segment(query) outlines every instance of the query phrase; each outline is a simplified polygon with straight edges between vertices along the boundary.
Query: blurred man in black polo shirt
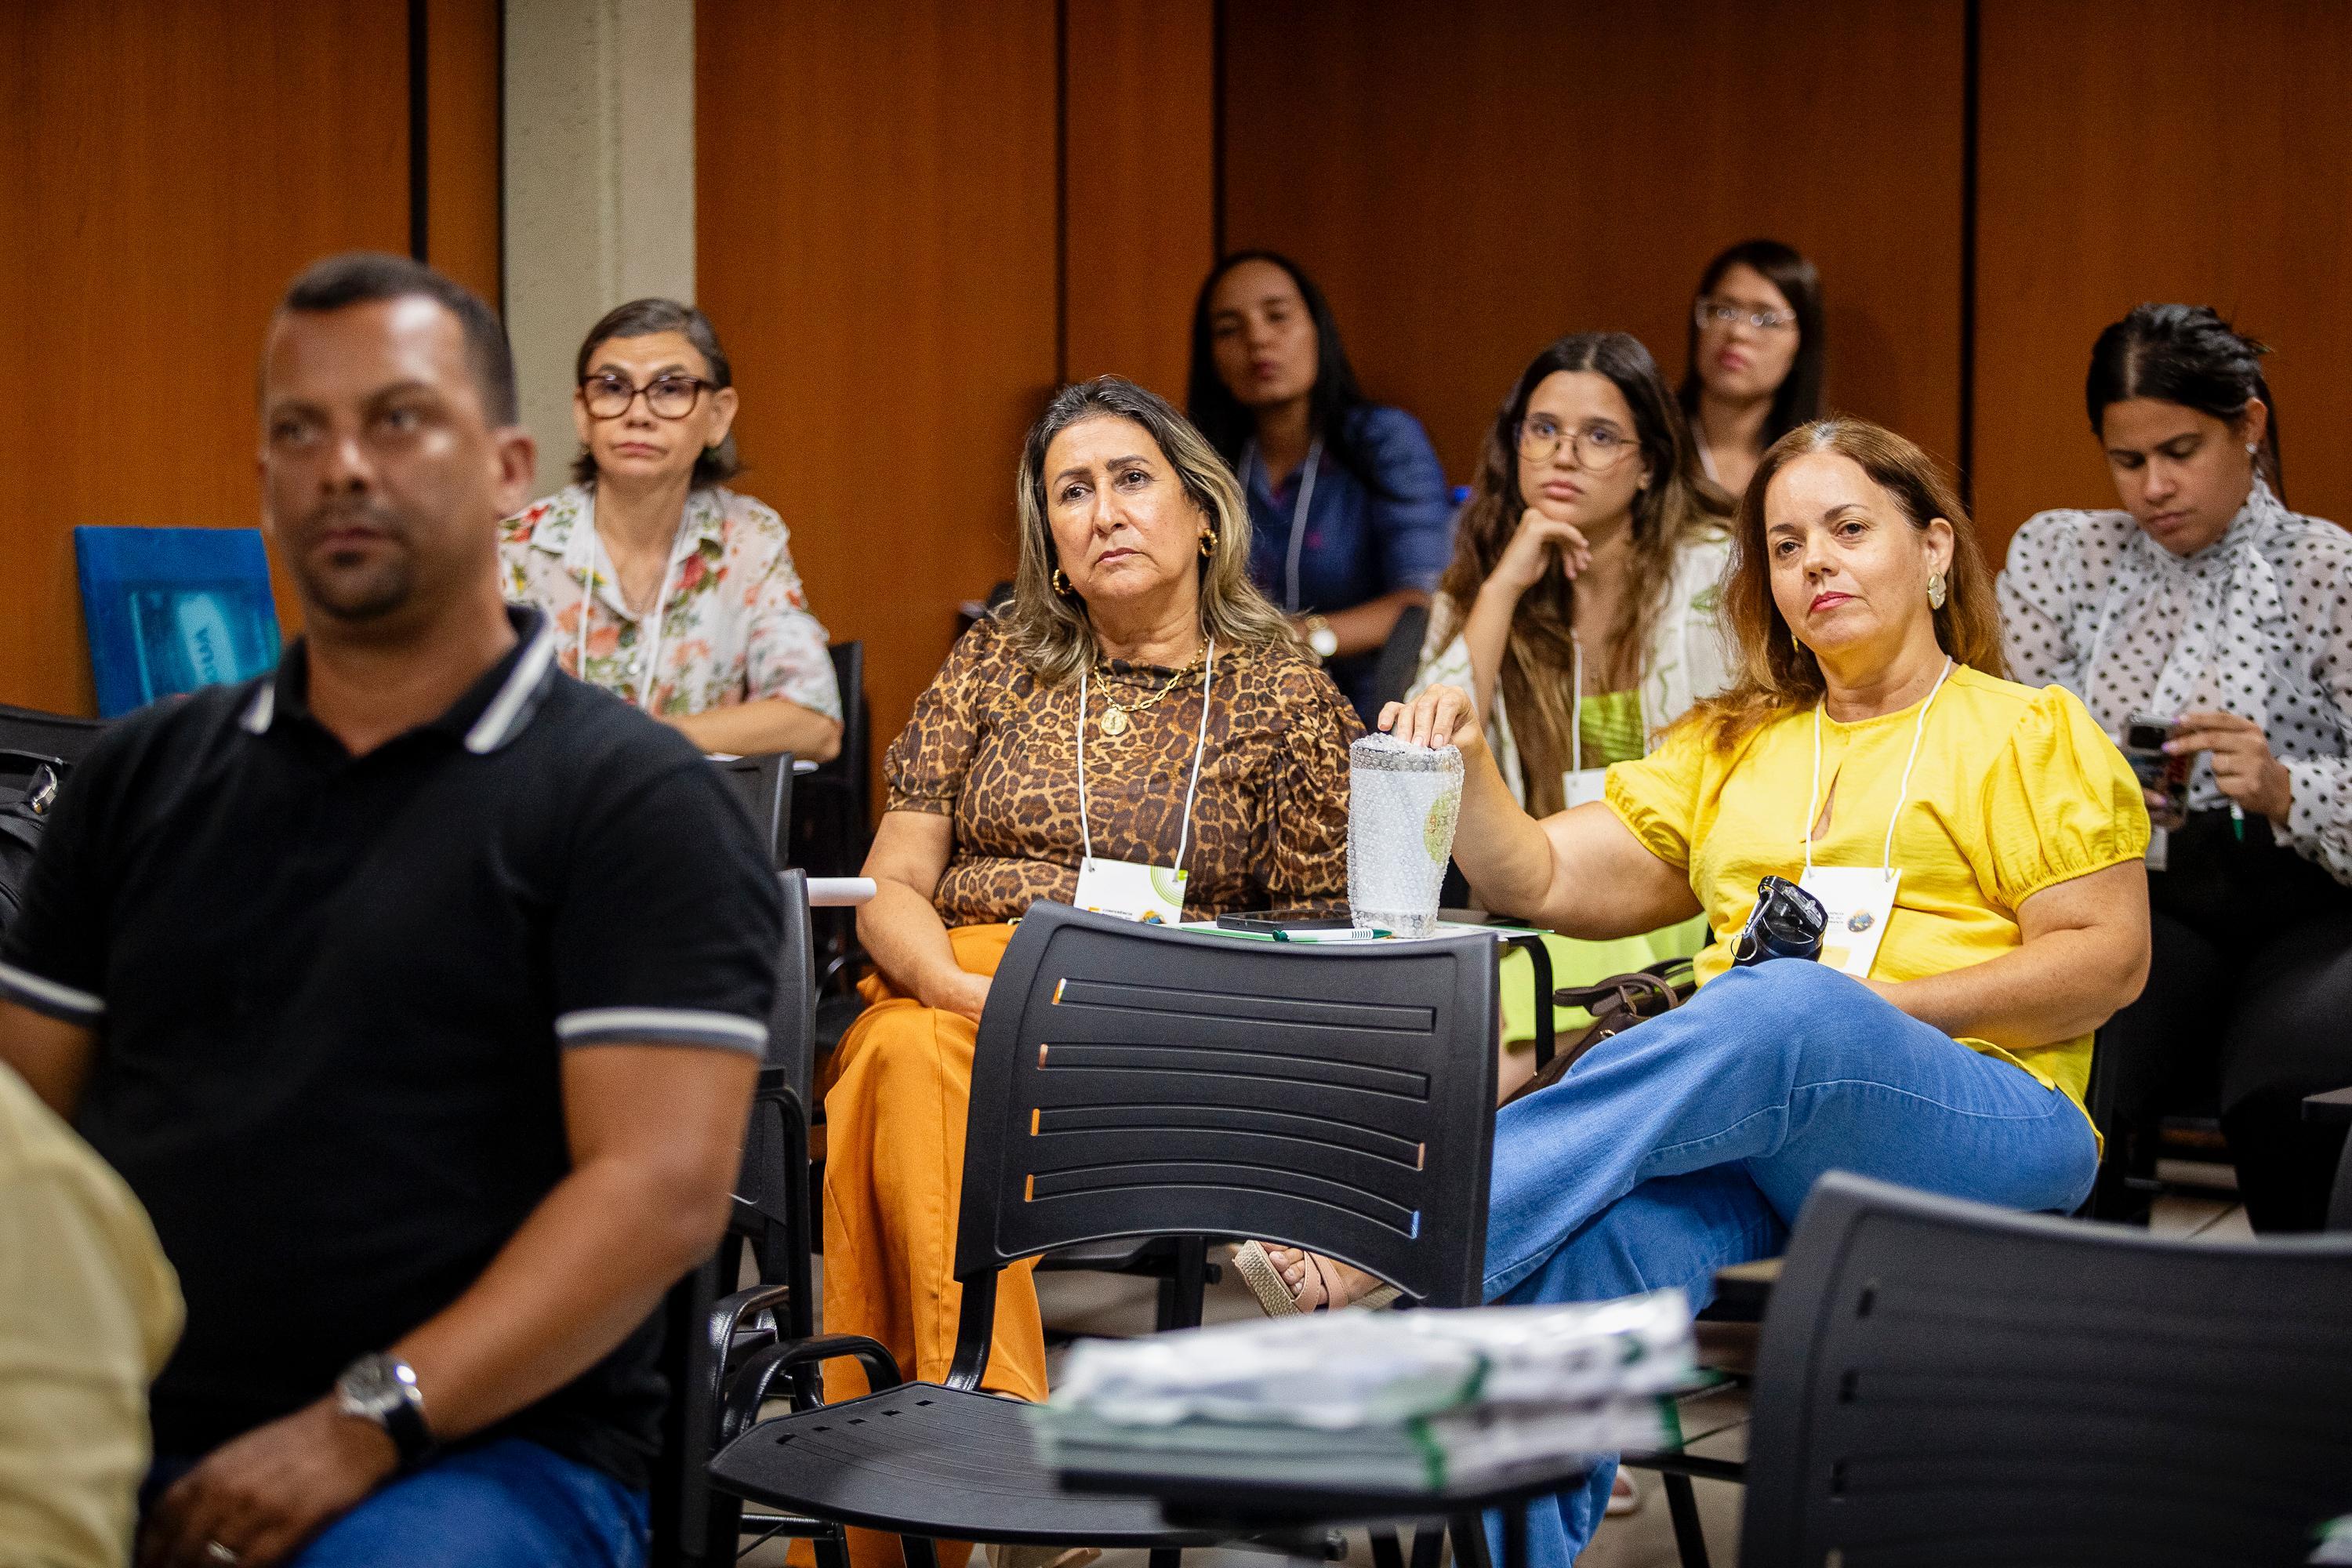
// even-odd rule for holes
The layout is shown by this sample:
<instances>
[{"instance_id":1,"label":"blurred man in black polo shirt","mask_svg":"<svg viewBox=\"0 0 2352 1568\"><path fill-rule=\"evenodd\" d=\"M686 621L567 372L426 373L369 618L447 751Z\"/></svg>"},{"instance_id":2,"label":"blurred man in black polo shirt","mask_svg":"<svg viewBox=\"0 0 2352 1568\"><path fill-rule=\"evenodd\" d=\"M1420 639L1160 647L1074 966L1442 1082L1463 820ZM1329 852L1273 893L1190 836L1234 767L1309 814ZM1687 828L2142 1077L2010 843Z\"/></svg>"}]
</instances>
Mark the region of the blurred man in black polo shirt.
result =
<instances>
[{"instance_id":1,"label":"blurred man in black polo shirt","mask_svg":"<svg viewBox=\"0 0 2352 1568\"><path fill-rule=\"evenodd\" d=\"M652 1309L721 1232L773 984L778 890L747 818L680 736L555 670L551 627L499 597L496 523L526 498L533 465L502 330L478 299L415 262L362 255L322 262L294 283L270 328L260 383L265 530L300 596L307 631L273 677L152 707L112 728L66 790L0 956L0 1054L80 1129L145 1203L188 1297L187 1333L153 1390L158 1464L140 1561L158 1564L608 1564L639 1561L660 1403Z\"/></svg>"}]
</instances>

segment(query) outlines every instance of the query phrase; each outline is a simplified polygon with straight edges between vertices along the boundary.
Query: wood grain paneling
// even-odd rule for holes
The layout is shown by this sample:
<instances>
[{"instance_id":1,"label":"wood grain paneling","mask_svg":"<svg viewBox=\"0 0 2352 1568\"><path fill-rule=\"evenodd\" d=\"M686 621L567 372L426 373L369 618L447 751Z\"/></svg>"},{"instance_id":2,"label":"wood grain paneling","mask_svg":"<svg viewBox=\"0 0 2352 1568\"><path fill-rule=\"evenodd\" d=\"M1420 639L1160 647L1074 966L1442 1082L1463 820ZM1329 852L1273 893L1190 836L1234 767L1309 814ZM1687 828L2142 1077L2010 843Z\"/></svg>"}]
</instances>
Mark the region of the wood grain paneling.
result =
<instances>
[{"instance_id":1,"label":"wood grain paneling","mask_svg":"<svg viewBox=\"0 0 2352 1568\"><path fill-rule=\"evenodd\" d=\"M2266 368L2278 401L2289 500L2299 510L2352 522L2352 474L2339 459L2342 432L2352 420L2352 210L2351 8L2327 0L1985 0L1982 10L1975 471L1978 514L1998 544L2037 509L2117 504L2085 419L2082 387L2097 331L2145 300L2210 304L2276 349Z\"/></svg>"},{"instance_id":2,"label":"wood grain paneling","mask_svg":"<svg viewBox=\"0 0 2352 1568\"><path fill-rule=\"evenodd\" d=\"M1829 303L1830 392L1835 405L1886 422L1949 458L1957 450L1965 15L1961 0L1753 0L1738 7L1690 0L1623 6L1430 5L1417 0L1258 0L1226 9L1225 237L1230 248L1265 245L1290 253L1326 286L1367 389L1422 416L1450 474L1466 481L1496 401L1536 348L1564 331L1633 331L1679 379L1691 292L1705 259L1728 242L1766 234L1799 246L1822 266Z\"/></svg>"},{"instance_id":3,"label":"wood grain paneling","mask_svg":"<svg viewBox=\"0 0 2352 1568\"><path fill-rule=\"evenodd\" d=\"M501 307L501 7L499 0L426 0L427 72L426 190L428 206L425 258L432 265L470 288L497 308Z\"/></svg>"},{"instance_id":4,"label":"wood grain paneling","mask_svg":"<svg viewBox=\"0 0 2352 1568\"><path fill-rule=\"evenodd\" d=\"M400 0L29 0L10 5L0 68L0 298L14 301L18 385L0 441L0 700L86 713L94 704L69 531L79 523L250 525L257 520L252 376L265 323L286 280L317 255L359 246L404 251L408 238L406 5Z\"/></svg>"},{"instance_id":5,"label":"wood grain paneling","mask_svg":"<svg viewBox=\"0 0 2352 1568\"><path fill-rule=\"evenodd\" d=\"M1215 258L1215 19L1213 0L1067 0L1065 7L1064 375L1073 381L1108 373L1125 375L1182 405L1189 355L1189 320L1193 295Z\"/></svg>"},{"instance_id":6,"label":"wood grain paneling","mask_svg":"<svg viewBox=\"0 0 2352 1568\"><path fill-rule=\"evenodd\" d=\"M697 12L698 295L728 344L741 393L742 487L777 508L788 522L813 608L836 638L865 639L877 753L898 732L950 645L958 604L1011 574L1014 556L1013 484L1021 437L1055 381L1055 5L1049 0L966 6L956 0L813 0L785 7L758 0L703 0Z\"/></svg>"}]
</instances>

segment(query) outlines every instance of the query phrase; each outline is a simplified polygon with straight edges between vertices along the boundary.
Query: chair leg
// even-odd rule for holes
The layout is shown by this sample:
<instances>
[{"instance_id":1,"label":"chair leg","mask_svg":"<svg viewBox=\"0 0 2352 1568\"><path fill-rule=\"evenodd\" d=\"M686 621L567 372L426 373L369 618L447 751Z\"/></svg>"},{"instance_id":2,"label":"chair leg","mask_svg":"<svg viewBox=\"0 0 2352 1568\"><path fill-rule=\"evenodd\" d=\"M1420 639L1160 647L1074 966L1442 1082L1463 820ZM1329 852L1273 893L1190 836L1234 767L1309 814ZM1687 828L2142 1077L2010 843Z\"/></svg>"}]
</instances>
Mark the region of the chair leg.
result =
<instances>
[{"instance_id":1,"label":"chair leg","mask_svg":"<svg viewBox=\"0 0 2352 1568\"><path fill-rule=\"evenodd\" d=\"M1368 1531L1375 1568L1405 1568L1403 1553L1396 1531L1388 1525L1373 1525Z\"/></svg>"},{"instance_id":2,"label":"chair leg","mask_svg":"<svg viewBox=\"0 0 2352 1568\"><path fill-rule=\"evenodd\" d=\"M900 1540L905 1568L939 1568L934 1543L929 1537L901 1535Z\"/></svg>"},{"instance_id":3,"label":"chair leg","mask_svg":"<svg viewBox=\"0 0 2352 1568\"><path fill-rule=\"evenodd\" d=\"M1416 1527L1411 1558L1411 1568L1440 1568L1446 1533L1443 1527L1424 1525Z\"/></svg>"},{"instance_id":4,"label":"chair leg","mask_svg":"<svg viewBox=\"0 0 2352 1568\"><path fill-rule=\"evenodd\" d=\"M1165 1547L1151 1549L1149 1559L1149 1568L1181 1568L1182 1552L1181 1548Z\"/></svg>"},{"instance_id":5,"label":"chair leg","mask_svg":"<svg viewBox=\"0 0 2352 1568\"><path fill-rule=\"evenodd\" d=\"M1450 1532L1453 1538L1454 1562L1458 1568L1493 1568L1482 1514L1475 1512L1454 1514L1450 1521Z\"/></svg>"},{"instance_id":6,"label":"chair leg","mask_svg":"<svg viewBox=\"0 0 2352 1568\"><path fill-rule=\"evenodd\" d=\"M829 1529L814 1538L812 1542L817 1568L852 1568L845 1534L838 1526Z\"/></svg>"},{"instance_id":7,"label":"chair leg","mask_svg":"<svg viewBox=\"0 0 2352 1568\"><path fill-rule=\"evenodd\" d=\"M1709 1568L1709 1558L1701 1521L1696 1508L1692 1478L1685 1474L1669 1471L1661 1476L1668 1503L1679 1559L1684 1568Z\"/></svg>"}]
</instances>

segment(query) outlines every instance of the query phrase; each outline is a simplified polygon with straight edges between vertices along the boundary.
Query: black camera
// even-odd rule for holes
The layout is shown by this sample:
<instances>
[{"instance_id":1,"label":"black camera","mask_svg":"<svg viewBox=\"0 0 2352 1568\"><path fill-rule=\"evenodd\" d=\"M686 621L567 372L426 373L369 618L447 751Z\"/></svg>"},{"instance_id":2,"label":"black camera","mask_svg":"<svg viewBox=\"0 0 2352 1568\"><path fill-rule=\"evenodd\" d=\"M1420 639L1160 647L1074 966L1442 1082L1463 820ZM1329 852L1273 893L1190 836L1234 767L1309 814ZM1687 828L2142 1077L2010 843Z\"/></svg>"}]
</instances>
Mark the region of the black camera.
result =
<instances>
[{"instance_id":1,"label":"black camera","mask_svg":"<svg viewBox=\"0 0 2352 1568\"><path fill-rule=\"evenodd\" d=\"M1822 903L1801 887L1777 876L1767 876L1759 881L1757 900L1748 923L1731 947L1733 964L1747 967L1775 958L1819 959L1828 916Z\"/></svg>"}]
</instances>

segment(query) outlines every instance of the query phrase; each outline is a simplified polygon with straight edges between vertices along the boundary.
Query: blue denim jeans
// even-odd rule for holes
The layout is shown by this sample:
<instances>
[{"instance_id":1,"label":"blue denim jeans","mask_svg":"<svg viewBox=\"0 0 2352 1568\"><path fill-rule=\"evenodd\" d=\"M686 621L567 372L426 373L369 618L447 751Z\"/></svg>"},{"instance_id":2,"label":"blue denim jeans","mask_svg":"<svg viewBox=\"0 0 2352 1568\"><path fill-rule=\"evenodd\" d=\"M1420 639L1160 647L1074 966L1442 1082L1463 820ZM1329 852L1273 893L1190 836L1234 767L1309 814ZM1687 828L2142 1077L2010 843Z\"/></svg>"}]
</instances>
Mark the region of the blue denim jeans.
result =
<instances>
[{"instance_id":1,"label":"blue denim jeans","mask_svg":"<svg viewBox=\"0 0 2352 1568\"><path fill-rule=\"evenodd\" d=\"M1782 959L1718 977L1681 1007L1598 1045L1559 1082L1502 1110L1496 1123L1485 1287L1489 1300L1525 1303L1591 1300L1677 1286L1703 1308L1718 1268L1778 1254L1812 1183L1832 1168L2014 1209L2071 1211L2088 1194L2096 1169L2095 1136L2075 1104L2011 1064L1972 1050L1904 1014L1855 980L1819 963ZM1566 1568L1599 1526L1616 1468L1612 1457L1580 1489L1528 1505L1528 1547L1533 1568ZM1489 1516L1489 1539L1499 1554L1499 1518Z\"/></svg>"},{"instance_id":2,"label":"blue denim jeans","mask_svg":"<svg viewBox=\"0 0 2352 1568\"><path fill-rule=\"evenodd\" d=\"M403 1568L641 1568L647 1557L648 1496L536 1443L511 1437L461 1448L384 1486L326 1528L292 1562L291 1568L374 1568L396 1563ZM194 1460L158 1460L148 1489L153 1493L193 1467Z\"/></svg>"}]
</instances>

